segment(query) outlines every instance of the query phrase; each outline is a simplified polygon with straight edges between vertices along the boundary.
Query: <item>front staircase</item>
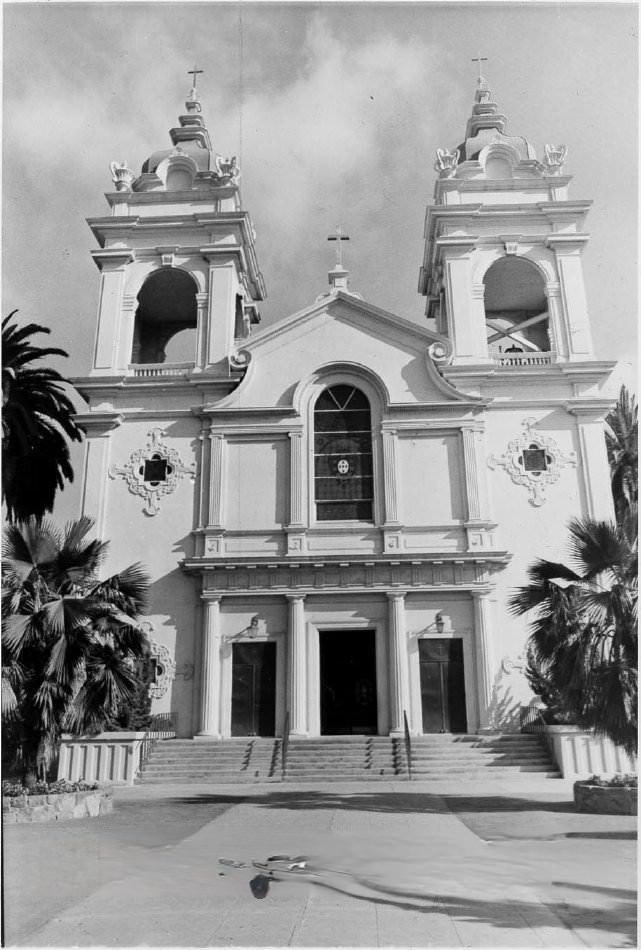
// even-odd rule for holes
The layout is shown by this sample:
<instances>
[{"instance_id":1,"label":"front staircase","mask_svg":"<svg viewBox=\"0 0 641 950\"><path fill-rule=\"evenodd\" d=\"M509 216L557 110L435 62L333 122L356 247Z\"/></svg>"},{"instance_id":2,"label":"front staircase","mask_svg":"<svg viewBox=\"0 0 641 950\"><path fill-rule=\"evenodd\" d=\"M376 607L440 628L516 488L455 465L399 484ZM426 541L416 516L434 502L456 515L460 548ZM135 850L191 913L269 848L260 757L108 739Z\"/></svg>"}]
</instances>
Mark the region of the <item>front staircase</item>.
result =
<instances>
[{"instance_id":1,"label":"front staircase","mask_svg":"<svg viewBox=\"0 0 641 950\"><path fill-rule=\"evenodd\" d=\"M171 739L159 741L141 770L137 782L143 784L183 784L283 782L319 783L324 782L409 780L405 742L402 737L362 736L326 736L307 739L290 739L286 757L286 768L283 775L282 740L271 738L227 739L218 741ZM556 779L560 774L551 760L543 736L534 734L466 735L443 734L413 737L411 741L411 771L413 780L432 781L454 778L460 781L537 775Z\"/></svg>"}]
</instances>

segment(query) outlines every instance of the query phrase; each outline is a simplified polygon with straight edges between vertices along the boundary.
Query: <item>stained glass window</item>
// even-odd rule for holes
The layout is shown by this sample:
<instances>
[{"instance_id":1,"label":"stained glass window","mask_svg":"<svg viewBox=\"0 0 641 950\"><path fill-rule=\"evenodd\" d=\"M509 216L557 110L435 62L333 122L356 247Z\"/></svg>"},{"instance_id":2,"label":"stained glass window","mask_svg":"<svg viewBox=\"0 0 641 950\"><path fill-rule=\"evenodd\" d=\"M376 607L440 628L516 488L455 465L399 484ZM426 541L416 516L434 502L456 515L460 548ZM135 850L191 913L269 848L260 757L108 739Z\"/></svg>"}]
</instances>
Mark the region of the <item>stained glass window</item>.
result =
<instances>
[{"instance_id":1,"label":"stained glass window","mask_svg":"<svg viewBox=\"0 0 641 950\"><path fill-rule=\"evenodd\" d=\"M369 403L366 396L359 390L349 385L340 384L326 389L316 403L314 415L315 491L317 521L342 520L371 521L373 516L373 483L371 417Z\"/></svg>"}]
</instances>

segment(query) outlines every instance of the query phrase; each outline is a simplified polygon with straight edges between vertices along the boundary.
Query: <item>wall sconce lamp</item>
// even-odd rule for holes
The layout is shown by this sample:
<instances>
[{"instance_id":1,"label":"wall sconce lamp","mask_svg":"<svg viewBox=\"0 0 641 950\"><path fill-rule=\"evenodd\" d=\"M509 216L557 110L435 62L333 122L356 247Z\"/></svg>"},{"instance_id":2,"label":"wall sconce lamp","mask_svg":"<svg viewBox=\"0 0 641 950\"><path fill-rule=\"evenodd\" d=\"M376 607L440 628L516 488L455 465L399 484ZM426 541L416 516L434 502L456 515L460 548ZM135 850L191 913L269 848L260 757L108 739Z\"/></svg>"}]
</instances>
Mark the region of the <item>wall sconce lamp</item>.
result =
<instances>
[{"instance_id":1,"label":"wall sconce lamp","mask_svg":"<svg viewBox=\"0 0 641 950\"><path fill-rule=\"evenodd\" d=\"M434 621L437 632L440 636L444 631L445 623L442 615L439 611L436 616Z\"/></svg>"}]
</instances>

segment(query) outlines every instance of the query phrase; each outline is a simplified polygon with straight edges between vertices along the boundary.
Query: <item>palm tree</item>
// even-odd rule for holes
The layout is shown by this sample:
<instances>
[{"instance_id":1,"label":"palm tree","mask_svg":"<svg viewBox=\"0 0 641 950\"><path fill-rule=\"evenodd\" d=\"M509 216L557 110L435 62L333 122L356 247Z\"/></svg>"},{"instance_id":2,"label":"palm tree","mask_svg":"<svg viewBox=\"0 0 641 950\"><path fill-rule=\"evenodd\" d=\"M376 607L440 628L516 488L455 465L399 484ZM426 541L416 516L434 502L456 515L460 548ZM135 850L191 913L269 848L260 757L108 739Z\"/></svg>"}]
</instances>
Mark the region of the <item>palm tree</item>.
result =
<instances>
[{"instance_id":1,"label":"palm tree","mask_svg":"<svg viewBox=\"0 0 641 950\"><path fill-rule=\"evenodd\" d=\"M626 512L631 509L635 512L638 502L638 409L634 397L622 385L616 406L606 417L606 442L611 474L611 484L615 505L615 509L618 523L622 522Z\"/></svg>"},{"instance_id":2,"label":"palm tree","mask_svg":"<svg viewBox=\"0 0 641 950\"><path fill-rule=\"evenodd\" d=\"M59 531L51 521L31 519L20 525L8 525L3 542L3 707L10 734L14 735L25 774L37 772L44 778L56 753L63 730L76 734L98 732L132 700L137 686L136 661L145 658L149 645L136 617L145 609L149 578L138 563L100 582L96 574L107 552L109 544L86 538L94 524L85 516Z\"/></svg>"},{"instance_id":3,"label":"palm tree","mask_svg":"<svg viewBox=\"0 0 641 950\"><path fill-rule=\"evenodd\" d=\"M69 382L54 369L31 365L36 361L53 356L67 356L65 351L55 347L43 348L33 344L29 338L36 333L49 333L50 329L31 323L21 328L11 322L17 311L13 311L2 323L2 378L3 400L2 435L3 497L10 521L24 520L32 516L42 518L46 512L52 510L56 491L63 488L66 480L73 481L73 472L70 462L68 440L80 441L83 433L74 420L74 405L64 389Z\"/></svg>"},{"instance_id":4,"label":"palm tree","mask_svg":"<svg viewBox=\"0 0 641 950\"><path fill-rule=\"evenodd\" d=\"M602 521L574 520L569 524L570 548L577 569L544 560L537 560L528 570L529 584L517 590L510 599L510 611L518 615L533 612L528 649L532 673L543 677L564 711L580 726L606 736L633 755L637 749L637 546L635 527L628 518L621 527Z\"/></svg>"}]
</instances>

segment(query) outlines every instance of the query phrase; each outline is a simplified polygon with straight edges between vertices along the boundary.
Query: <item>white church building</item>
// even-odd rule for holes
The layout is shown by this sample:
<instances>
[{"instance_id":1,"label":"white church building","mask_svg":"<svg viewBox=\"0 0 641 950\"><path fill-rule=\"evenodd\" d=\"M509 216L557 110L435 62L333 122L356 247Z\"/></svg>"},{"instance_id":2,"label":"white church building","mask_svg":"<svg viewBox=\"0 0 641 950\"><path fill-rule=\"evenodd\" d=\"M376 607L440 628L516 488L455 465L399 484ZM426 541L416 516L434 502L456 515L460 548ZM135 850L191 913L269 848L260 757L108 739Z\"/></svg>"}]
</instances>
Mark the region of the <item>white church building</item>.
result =
<instances>
[{"instance_id":1,"label":"white church building","mask_svg":"<svg viewBox=\"0 0 641 950\"><path fill-rule=\"evenodd\" d=\"M509 135L485 80L480 78L461 145L437 151L434 201L427 209L418 291L427 301L423 326L386 312L351 290L339 248L328 291L299 312L259 331L259 304L266 294L251 218L242 205L238 164L214 152L194 89L167 147L151 154L139 175L114 162L108 215L90 219L101 284L93 365L87 377L75 381L89 407L79 418L87 434L81 505L110 545L115 567L141 560L152 576L149 633L157 660L154 712L172 712L182 737L392 735L402 732L406 716L411 734L518 729L518 708L532 697L522 671L528 621L510 615L506 603L535 557L566 559L567 522L572 516L613 517L603 420L613 401L604 390L613 365L594 357L582 270L588 201L570 198L564 146L546 145L541 161L526 138Z\"/></svg>"}]
</instances>

